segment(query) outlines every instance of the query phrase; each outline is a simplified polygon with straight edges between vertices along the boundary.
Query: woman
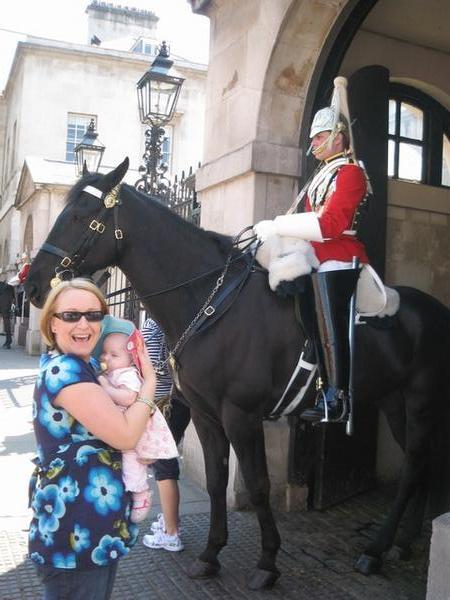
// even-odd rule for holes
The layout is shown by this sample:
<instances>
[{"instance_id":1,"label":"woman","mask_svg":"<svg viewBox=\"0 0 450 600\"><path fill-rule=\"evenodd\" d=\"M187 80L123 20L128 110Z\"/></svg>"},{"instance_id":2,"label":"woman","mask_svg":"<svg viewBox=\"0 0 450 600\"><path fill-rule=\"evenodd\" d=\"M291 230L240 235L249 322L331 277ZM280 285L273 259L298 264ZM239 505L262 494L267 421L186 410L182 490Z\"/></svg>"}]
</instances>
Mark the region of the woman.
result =
<instances>
[{"instance_id":1,"label":"woman","mask_svg":"<svg viewBox=\"0 0 450 600\"><path fill-rule=\"evenodd\" d=\"M137 538L137 527L129 522L131 497L123 488L121 451L134 448L154 410L155 374L144 346L137 351L142 367L143 383L136 401L123 413L118 411L111 399L98 383L95 372L97 364L90 356L100 336L103 318L108 310L103 296L95 285L82 278L62 283L50 292L42 311L40 326L41 334L51 351L41 357L40 370L34 393L33 421L37 444L36 470L30 486L30 503L33 513L29 536L29 557L37 564L38 574L45 588L45 600L68 598L72 600L101 600L110 598L119 558L127 554Z\"/></svg>"}]
</instances>

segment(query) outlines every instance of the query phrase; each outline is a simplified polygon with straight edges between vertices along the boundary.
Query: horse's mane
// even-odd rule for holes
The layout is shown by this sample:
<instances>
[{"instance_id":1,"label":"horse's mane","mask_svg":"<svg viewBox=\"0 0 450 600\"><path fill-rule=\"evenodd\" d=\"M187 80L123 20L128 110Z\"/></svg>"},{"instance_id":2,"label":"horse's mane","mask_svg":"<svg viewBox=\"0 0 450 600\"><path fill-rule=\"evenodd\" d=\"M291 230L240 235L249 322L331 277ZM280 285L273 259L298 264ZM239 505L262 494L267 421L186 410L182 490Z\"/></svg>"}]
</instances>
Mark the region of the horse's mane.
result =
<instances>
[{"instance_id":1,"label":"horse's mane","mask_svg":"<svg viewBox=\"0 0 450 600\"><path fill-rule=\"evenodd\" d=\"M148 195L141 191L137 190L133 187L127 184L123 184L127 191L141 199L143 198L152 202L155 209L164 212L170 212L172 220L181 227L192 231L195 236L214 242L217 247L223 252L228 253L232 247L233 241L232 237L210 230L206 230L191 223L179 215L166 205L160 202L160 201L156 196Z\"/></svg>"},{"instance_id":2,"label":"horse's mane","mask_svg":"<svg viewBox=\"0 0 450 600\"><path fill-rule=\"evenodd\" d=\"M153 208L157 210L166 211L170 212L172 220L180 227L190 229L193 235L204 239L214 243L220 251L226 254L231 250L233 243L233 237L209 230L206 230L187 221L160 201L156 196L148 195L144 192L139 190L128 184L124 183L122 185L131 195L141 199L150 200L153 204ZM66 205L73 203L78 197L84 188L89 185L96 186L104 175L97 173L91 174L89 173L81 178L70 190L67 195L65 201Z\"/></svg>"}]
</instances>

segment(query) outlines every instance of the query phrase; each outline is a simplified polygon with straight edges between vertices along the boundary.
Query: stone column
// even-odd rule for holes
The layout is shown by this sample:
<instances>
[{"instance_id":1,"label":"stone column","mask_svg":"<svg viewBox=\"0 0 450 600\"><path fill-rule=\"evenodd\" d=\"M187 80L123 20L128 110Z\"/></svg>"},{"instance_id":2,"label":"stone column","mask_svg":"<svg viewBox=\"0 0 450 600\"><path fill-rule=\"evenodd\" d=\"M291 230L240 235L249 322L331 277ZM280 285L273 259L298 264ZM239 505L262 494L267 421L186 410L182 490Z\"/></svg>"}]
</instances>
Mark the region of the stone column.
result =
<instances>
[{"instance_id":1,"label":"stone column","mask_svg":"<svg viewBox=\"0 0 450 600\"><path fill-rule=\"evenodd\" d=\"M448 566L450 563L450 513L446 513L436 518L433 522L432 535L430 551L430 559L428 575L426 600L448 600L450 597L450 572Z\"/></svg>"}]
</instances>

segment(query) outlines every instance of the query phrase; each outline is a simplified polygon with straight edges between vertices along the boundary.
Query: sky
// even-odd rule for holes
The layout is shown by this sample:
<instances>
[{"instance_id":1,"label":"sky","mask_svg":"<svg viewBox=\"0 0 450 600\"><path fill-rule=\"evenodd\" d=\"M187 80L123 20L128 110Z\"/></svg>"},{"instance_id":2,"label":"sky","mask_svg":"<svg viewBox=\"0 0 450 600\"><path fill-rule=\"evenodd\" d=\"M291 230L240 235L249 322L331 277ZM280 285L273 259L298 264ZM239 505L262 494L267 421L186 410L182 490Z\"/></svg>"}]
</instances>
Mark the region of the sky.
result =
<instances>
[{"instance_id":1,"label":"sky","mask_svg":"<svg viewBox=\"0 0 450 600\"><path fill-rule=\"evenodd\" d=\"M4 89L13 57L17 42L25 39L23 34L76 43L87 43L87 17L85 10L91 0L3 0L1 4L0 17L0 90ZM193 14L188 0L107 0L109 3L149 10L155 13L159 18L157 34L158 39L167 39L170 43L171 53L196 62L207 62L209 41L209 18Z\"/></svg>"}]
</instances>

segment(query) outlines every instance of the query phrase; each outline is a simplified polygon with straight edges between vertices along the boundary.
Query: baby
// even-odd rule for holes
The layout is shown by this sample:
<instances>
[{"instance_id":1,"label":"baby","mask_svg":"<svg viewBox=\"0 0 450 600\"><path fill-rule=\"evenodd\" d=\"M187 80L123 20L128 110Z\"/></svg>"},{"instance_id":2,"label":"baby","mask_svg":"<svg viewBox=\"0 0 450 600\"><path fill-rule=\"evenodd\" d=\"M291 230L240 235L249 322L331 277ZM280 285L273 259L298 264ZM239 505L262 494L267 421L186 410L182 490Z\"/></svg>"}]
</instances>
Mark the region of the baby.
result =
<instances>
[{"instance_id":1,"label":"baby","mask_svg":"<svg viewBox=\"0 0 450 600\"><path fill-rule=\"evenodd\" d=\"M151 503L151 494L148 482L147 471L147 465L160 458L172 458L178 456L177 448L166 422L160 411L157 408L148 421L147 427L134 450L122 451L123 479L126 490L131 491L133 499L131 515L131 521L137 523L145 519L150 509ZM104 373L98 377L99 382L118 407L124 411L136 400L141 386L141 379L138 369L133 363L132 355L129 349L129 335L122 333L109 333L104 339L100 359L103 364Z\"/></svg>"}]
</instances>

